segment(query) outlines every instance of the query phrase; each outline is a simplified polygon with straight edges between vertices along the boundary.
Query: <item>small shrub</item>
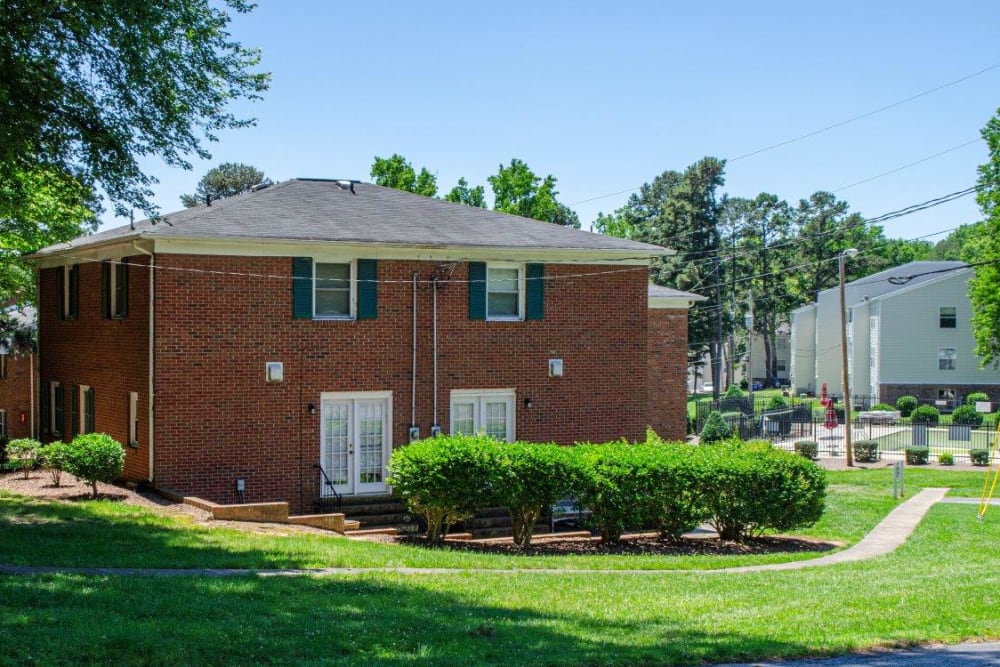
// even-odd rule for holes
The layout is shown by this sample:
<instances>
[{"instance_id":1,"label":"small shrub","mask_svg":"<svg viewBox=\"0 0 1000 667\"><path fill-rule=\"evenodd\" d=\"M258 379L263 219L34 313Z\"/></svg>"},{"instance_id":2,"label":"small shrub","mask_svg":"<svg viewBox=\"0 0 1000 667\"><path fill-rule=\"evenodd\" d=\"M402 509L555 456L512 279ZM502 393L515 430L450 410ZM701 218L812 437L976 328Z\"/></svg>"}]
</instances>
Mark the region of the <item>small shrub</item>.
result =
<instances>
[{"instance_id":1,"label":"small shrub","mask_svg":"<svg viewBox=\"0 0 1000 667\"><path fill-rule=\"evenodd\" d=\"M98 496L97 482L111 483L122 474L125 453L122 445L105 433L89 433L77 436L66 448L64 459L65 470L91 486L94 499Z\"/></svg>"},{"instance_id":2,"label":"small shrub","mask_svg":"<svg viewBox=\"0 0 1000 667\"><path fill-rule=\"evenodd\" d=\"M500 462L500 443L484 436L446 435L413 442L394 451L391 458L389 483L398 491L411 511L424 519L427 529L427 539L432 542L441 542L451 525L472 516L477 509L491 503L490 483Z\"/></svg>"},{"instance_id":3,"label":"small shrub","mask_svg":"<svg viewBox=\"0 0 1000 667\"><path fill-rule=\"evenodd\" d=\"M719 411L712 411L706 421L702 429L700 436L700 442L704 444L708 444L728 439L731 435L731 430L728 424Z\"/></svg>"},{"instance_id":4,"label":"small shrub","mask_svg":"<svg viewBox=\"0 0 1000 667\"><path fill-rule=\"evenodd\" d=\"M908 465L920 465L927 464L929 460L929 448L925 447L907 447L905 450L905 460Z\"/></svg>"},{"instance_id":5,"label":"small shrub","mask_svg":"<svg viewBox=\"0 0 1000 667\"><path fill-rule=\"evenodd\" d=\"M42 465L49 473L54 486L58 487L60 485L62 472L66 470L68 450L68 445L61 442L56 441L42 447L39 451L39 458Z\"/></svg>"},{"instance_id":6,"label":"small shrub","mask_svg":"<svg viewBox=\"0 0 1000 667\"><path fill-rule=\"evenodd\" d=\"M745 443L747 445L757 446L765 448L769 448L773 446L773 444L771 440L764 438L751 438L753 439L746 440Z\"/></svg>"},{"instance_id":7,"label":"small shrub","mask_svg":"<svg viewBox=\"0 0 1000 667\"><path fill-rule=\"evenodd\" d=\"M28 479L31 470L37 462L41 443L36 440L29 438L13 439L7 443L6 451L10 467L16 469L20 469L23 473L24 479Z\"/></svg>"},{"instance_id":8,"label":"small shrub","mask_svg":"<svg viewBox=\"0 0 1000 667\"><path fill-rule=\"evenodd\" d=\"M977 402L987 402L990 400L988 394L984 392L972 392L966 396L966 405L974 407Z\"/></svg>"},{"instance_id":9,"label":"small shrub","mask_svg":"<svg viewBox=\"0 0 1000 667\"><path fill-rule=\"evenodd\" d=\"M860 440L853 443L854 458L858 462L876 462L880 459L879 445L878 441L872 440Z\"/></svg>"},{"instance_id":10,"label":"small shrub","mask_svg":"<svg viewBox=\"0 0 1000 667\"><path fill-rule=\"evenodd\" d=\"M811 460L818 460L818 443L815 441L809 441L803 440L794 443L794 449L797 454Z\"/></svg>"},{"instance_id":11,"label":"small shrub","mask_svg":"<svg viewBox=\"0 0 1000 667\"><path fill-rule=\"evenodd\" d=\"M902 417L910 417L912 412L918 405L918 401L916 397L910 396L903 396L896 400L896 407L900 412Z\"/></svg>"},{"instance_id":12,"label":"small shrub","mask_svg":"<svg viewBox=\"0 0 1000 667\"><path fill-rule=\"evenodd\" d=\"M744 396L744 392L738 386L734 385L730 385L727 389L723 396L725 398L740 398Z\"/></svg>"},{"instance_id":13,"label":"small shrub","mask_svg":"<svg viewBox=\"0 0 1000 667\"><path fill-rule=\"evenodd\" d=\"M952 424L961 425L970 425L976 427L982 426L984 415L976 411L974 405L963 405L954 409L951 415Z\"/></svg>"},{"instance_id":14,"label":"small shrub","mask_svg":"<svg viewBox=\"0 0 1000 667\"><path fill-rule=\"evenodd\" d=\"M893 406L886 403L878 403L872 407L872 411L888 411L895 412L897 408Z\"/></svg>"},{"instance_id":15,"label":"small shrub","mask_svg":"<svg viewBox=\"0 0 1000 667\"><path fill-rule=\"evenodd\" d=\"M938 463L941 465L945 465L949 466L954 465L954 455L949 452L943 452L938 455Z\"/></svg>"},{"instance_id":16,"label":"small shrub","mask_svg":"<svg viewBox=\"0 0 1000 667\"><path fill-rule=\"evenodd\" d=\"M739 382L739 387L743 390L747 390L749 387L749 383L747 379L746 378L742 378Z\"/></svg>"},{"instance_id":17,"label":"small shrub","mask_svg":"<svg viewBox=\"0 0 1000 667\"><path fill-rule=\"evenodd\" d=\"M935 426L939 423L940 417L940 413L937 408L929 405L921 405L912 410L910 414L912 423L917 424L925 424Z\"/></svg>"},{"instance_id":18,"label":"small shrub","mask_svg":"<svg viewBox=\"0 0 1000 667\"><path fill-rule=\"evenodd\" d=\"M786 408L789 405L785 398L779 395L776 395L771 397L767 404L766 409L771 410Z\"/></svg>"},{"instance_id":19,"label":"small shrub","mask_svg":"<svg viewBox=\"0 0 1000 667\"><path fill-rule=\"evenodd\" d=\"M988 449L976 448L978 449L970 449L969 454L971 464L978 466L985 466L989 465L989 459L990 457Z\"/></svg>"}]
</instances>

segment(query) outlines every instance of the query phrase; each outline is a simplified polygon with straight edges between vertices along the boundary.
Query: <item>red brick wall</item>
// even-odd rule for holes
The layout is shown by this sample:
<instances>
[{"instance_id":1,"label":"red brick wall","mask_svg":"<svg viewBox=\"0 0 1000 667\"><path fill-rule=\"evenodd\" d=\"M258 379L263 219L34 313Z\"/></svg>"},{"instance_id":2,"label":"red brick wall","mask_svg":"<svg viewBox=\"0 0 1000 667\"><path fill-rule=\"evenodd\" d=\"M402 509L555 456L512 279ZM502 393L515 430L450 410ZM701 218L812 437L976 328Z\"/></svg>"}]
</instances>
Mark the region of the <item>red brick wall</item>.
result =
<instances>
[{"instance_id":1,"label":"red brick wall","mask_svg":"<svg viewBox=\"0 0 1000 667\"><path fill-rule=\"evenodd\" d=\"M124 445L128 442L129 392L139 392L139 448L126 446L125 478L135 480L147 479L149 472L147 400L148 390L148 259L144 256L129 257L129 301L128 316L120 320L103 319L101 312L101 263L84 261L80 265L79 318L71 321L62 321L57 300L58 281L62 275L62 268L41 269L39 280L39 314L40 378L44 381L59 381L64 388L64 440L70 440L72 385L85 385L94 388L95 404L95 431L107 433Z\"/></svg>"},{"instance_id":2,"label":"red brick wall","mask_svg":"<svg viewBox=\"0 0 1000 667\"><path fill-rule=\"evenodd\" d=\"M287 500L295 511L308 510L318 491L317 463L320 449L320 416L307 414L308 403L319 404L321 391L393 391L393 444L405 444L410 420L411 314L411 274L427 281L436 265L429 262L379 261L378 319L369 322L292 320L291 258L265 258L158 255L156 298L156 483L220 502L236 502L235 479L246 479L246 501ZM567 442L643 438L647 422L647 346L646 271L641 269L608 272L608 267L546 265L545 320L525 322L478 322L468 320L467 263L461 263L438 295L439 424L448 431L451 389L516 388L516 436L522 440ZM433 415L431 287L422 282L418 298L419 347L416 422L427 436ZM264 379L266 361L283 361L285 381L268 385ZM564 360L564 378L548 378L549 358ZM683 386L683 367L675 380Z\"/></svg>"},{"instance_id":3,"label":"red brick wall","mask_svg":"<svg viewBox=\"0 0 1000 667\"><path fill-rule=\"evenodd\" d=\"M649 309L648 314L649 323L648 332L648 410L650 427L666 440L684 440L687 434L686 411L687 390L686 386L687 368L687 308L672 309Z\"/></svg>"},{"instance_id":4,"label":"red brick wall","mask_svg":"<svg viewBox=\"0 0 1000 667\"><path fill-rule=\"evenodd\" d=\"M31 422L32 380L37 390L38 383L37 368L33 381L31 367L36 359L35 355L24 352L7 355L7 373L5 378L0 378L0 408L6 412L7 435L9 439L32 437ZM21 415L24 415L24 423L21 422ZM37 414L37 403L35 409Z\"/></svg>"}]
</instances>

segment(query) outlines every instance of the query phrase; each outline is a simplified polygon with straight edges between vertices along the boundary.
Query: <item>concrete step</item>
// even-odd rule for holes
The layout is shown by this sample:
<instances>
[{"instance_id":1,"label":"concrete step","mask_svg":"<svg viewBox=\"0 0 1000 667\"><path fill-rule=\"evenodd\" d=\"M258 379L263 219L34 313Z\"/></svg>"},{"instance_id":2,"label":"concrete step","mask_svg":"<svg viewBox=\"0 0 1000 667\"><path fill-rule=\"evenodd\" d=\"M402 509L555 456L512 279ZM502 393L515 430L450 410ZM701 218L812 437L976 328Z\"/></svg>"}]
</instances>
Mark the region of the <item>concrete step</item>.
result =
<instances>
[{"instance_id":1,"label":"concrete step","mask_svg":"<svg viewBox=\"0 0 1000 667\"><path fill-rule=\"evenodd\" d=\"M376 535L398 535L399 533L398 529L390 527L385 528L359 529L346 530L344 534L350 537L362 537Z\"/></svg>"}]
</instances>

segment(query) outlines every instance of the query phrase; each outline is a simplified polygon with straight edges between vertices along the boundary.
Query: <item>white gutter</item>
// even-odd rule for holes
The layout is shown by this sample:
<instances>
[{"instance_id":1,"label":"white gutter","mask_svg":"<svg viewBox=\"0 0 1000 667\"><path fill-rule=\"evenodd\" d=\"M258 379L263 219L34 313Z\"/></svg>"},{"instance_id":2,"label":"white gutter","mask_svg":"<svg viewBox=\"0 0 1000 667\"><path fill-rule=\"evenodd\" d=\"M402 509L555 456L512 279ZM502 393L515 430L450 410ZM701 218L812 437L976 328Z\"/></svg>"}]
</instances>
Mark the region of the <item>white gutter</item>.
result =
<instances>
[{"instance_id":1,"label":"white gutter","mask_svg":"<svg viewBox=\"0 0 1000 667\"><path fill-rule=\"evenodd\" d=\"M144 249L139 246L137 241L132 241L134 250L149 256L149 312L148 361L148 397L147 401L148 411L149 466L148 481L153 483L154 477L154 364L155 358L154 354L155 312L155 256L153 252Z\"/></svg>"}]
</instances>

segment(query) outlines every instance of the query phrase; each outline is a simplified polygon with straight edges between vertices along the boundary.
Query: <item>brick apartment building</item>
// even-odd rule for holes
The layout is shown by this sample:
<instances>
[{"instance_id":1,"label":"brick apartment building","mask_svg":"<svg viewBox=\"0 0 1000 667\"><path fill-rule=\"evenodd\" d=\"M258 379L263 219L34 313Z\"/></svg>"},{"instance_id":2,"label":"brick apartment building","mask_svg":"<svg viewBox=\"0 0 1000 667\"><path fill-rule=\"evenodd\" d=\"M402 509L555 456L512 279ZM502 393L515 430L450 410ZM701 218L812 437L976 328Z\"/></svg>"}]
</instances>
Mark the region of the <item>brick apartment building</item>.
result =
<instances>
[{"instance_id":1,"label":"brick apartment building","mask_svg":"<svg viewBox=\"0 0 1000 667\"><path fill-rule=\"evenodd\" d=\"M39 428L43 439L68 438L79 432L103 431L128 444L125 471L127 478L220 502L288 500L293 511L308 510L321 493L324 474L343 495L386 492L386 465L392 448L435 432L484 432L505 440L572 442L643 438L647 425L669 438L684 438L687 309L699 296L647 285L649 260L668 252L660 247L598 235L357 182L297 179L39 251Z\"/></svg>"},{"instance_id":2,"label":"brick apartment building","mask_svg":"<svg viewBox=\"0 0 1000 667\"><path fill-rule=\"evenodd\" d=\"M12 439L32 437L36 406L35 401L38 380L37 373L37 356L31 341L36 325L35 321L36 313L34 308L28 307L22 310L16 307L8 307L3 314L5 329L4 335L0 342L0 439Z\"/></svg>"}]
</instances>

